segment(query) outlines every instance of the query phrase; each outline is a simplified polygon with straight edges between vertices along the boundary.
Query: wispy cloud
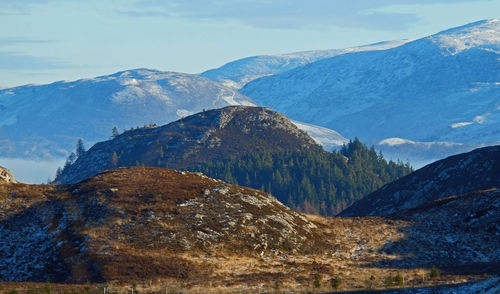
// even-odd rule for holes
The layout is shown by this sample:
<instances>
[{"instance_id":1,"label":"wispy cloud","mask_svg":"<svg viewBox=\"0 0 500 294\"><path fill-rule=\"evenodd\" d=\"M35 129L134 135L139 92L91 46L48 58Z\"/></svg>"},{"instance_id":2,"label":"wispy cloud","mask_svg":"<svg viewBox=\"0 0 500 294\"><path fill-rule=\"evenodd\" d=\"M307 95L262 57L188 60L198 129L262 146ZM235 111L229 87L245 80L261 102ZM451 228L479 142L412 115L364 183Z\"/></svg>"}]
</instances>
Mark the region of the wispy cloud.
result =
<instances>
[{"instance_id":1,"label":"wispy cloud","mask_svg":"<svg viewBox=\"0 0 500 294\"><path fill-rule=\"evenodd\" d=\"M15 37L9 37L5 38L0 38L0 46L16 45L29 44L40 44L56 42L55 40L49 40L35 39L31 39Z\"/></svg>"},{"instance_id":2,"label":"wispy cloud","mask_svg":"<svg viewBox=\"0 0 500 294\"><path fill-rule=\"evenodd\" d=\"M25 0L21 1L17 0L1 0L0 3L0 14L3 15L12 15L25 14L34 6L48 3L53 0Z\"/></svg>"},{"instance_id":3,"label":"wispy cloud","mask_svg":"<svg viewBox=\"0 0 500 294\"><path fill-rule=\"evenodd\" d=\"M69 65L48 58L26 55L14 52L0 52L0 69L5 70L36 70L57 69L68 68Z\"/></svg>"},{"instance_id":4,"label":"wispy cloud","mask_svg":"<svg viewBox=\"0 0 500 294\"><path fill-rule=\"evenodd\" d=\"M438 4L455 4L461 2L475 2L470 0L359 0L355 1L335 0L250 0L165 0L137 0L127 10L120 12L130 16L143 17L174 17L218 21L237 21L254 27L288 29L295 29L311 27L328 27L335 26L387 30L403 30L420 19L416 14L385 12L380 10L393 5Z\"/></svg>"}]
</instances>

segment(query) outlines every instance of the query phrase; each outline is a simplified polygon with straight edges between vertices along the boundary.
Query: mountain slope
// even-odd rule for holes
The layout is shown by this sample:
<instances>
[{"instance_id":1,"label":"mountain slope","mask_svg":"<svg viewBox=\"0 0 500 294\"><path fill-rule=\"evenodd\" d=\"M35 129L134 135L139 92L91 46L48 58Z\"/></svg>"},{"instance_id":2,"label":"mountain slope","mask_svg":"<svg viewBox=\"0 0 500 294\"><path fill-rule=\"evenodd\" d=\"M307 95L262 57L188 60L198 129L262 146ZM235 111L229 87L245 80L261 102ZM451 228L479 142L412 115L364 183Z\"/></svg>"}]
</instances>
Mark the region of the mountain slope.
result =
<instances>
[{"instance_id":1,"label":"mountain slope","mask_svg":"<svg viewBox=\"0 0 500 294\"><path fill-rule=\"evenodd\" d=\"M204 72L200 75L236 89L240 89L247 83L255 79L266 76L278 74L319 60L348 53L365 51L382 50L399 46L407 42L405 39L398 41L388 41L357 47L341 49L321 50L298 52L285 54L256 56L249 57L230 62L216 69L212 69Z\"/></svg>"},{"instance_id":2,"label":"mountain slope","mask_svg":"<svg viewBox=\"0 0 500 294\"><path fill-rule=\"evenodd\" d=\"M46 158L66 156L73 147L78 138L82 138L87 142L93 142L109 138L111 129L115 126L121 129L145 125L151 123L163 124L202 110L222 107L229 105L254 105L250 99L233 90L205 78L193 75L144 69L138 69L116 73L112 75L69 82L58 82L46 85L30 85L0 90L0 153L3 157Z\"/></svg>"},{"instance_id":3,"label":"mountain slope","mask_svg":"<svg viewBox=\"0 0 500 294\"><path fill-rule=\"evenodd\" d=\"M471 152L455 155L426 166L394 182L388 184L360 200L344 211L339 215L346 216L359 216L372 215L387 216L408 209L417 207L431 201L445 197L494 188L500 188L500 146L494 146L477 149Z\"/></svg>"},{"instance_id":4,"label":"mountain slope","mask_svg":"<svg viewBox=\"0 0 500 294\"><path fill-rule=\"evenodd\" d=\"M446 31L390 49L377 51L352 53L325 59L279 74L254 80L241 89L242 93L254 99L257 103L277 110L294 119L327 127L333 127L347 137L359 136L364 142L375 144L385 139L395 137L424 142L490 143L499 141L497 130L500 126L500 103L498 99L500 91L500 20L486 20Z\"/></svg>"},{"instance_id":5,"label":"mountain slope","mask_svg":"<svg viewBox=\"0 0 500 294\"><path fill-rule=\"evenodd\" d=\"M104 170L119 166L133 166L137 165L158 166L167 166L171 168L186 168L209 162L213 160L242 155L247 152L262 152L268 150L312 150L318 152L322 150L308 135L299 129L289 120L284 116L266 108L242 106L229 106L221 109L210 110L193 115L161 127L145 128L127 131L111 140L98 143L78 158L75 163L66 168L56 181L67 183L75 183ZM113 154L117 156L113 163Z\"/></svg>"}]
</instances>

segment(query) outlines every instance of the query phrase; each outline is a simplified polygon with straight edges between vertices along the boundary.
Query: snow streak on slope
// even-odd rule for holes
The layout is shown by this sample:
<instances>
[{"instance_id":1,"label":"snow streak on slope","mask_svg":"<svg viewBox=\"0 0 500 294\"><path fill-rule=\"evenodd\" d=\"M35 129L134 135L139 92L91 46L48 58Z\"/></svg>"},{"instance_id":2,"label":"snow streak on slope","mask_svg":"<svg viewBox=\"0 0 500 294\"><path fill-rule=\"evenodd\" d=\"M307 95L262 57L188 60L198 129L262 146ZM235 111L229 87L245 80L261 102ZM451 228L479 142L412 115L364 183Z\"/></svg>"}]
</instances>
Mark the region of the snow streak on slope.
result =
<instances>
[{"instance_id":1,"label":"snow streak on slope","mask_svg":"<svg viewBox=\"0 0 500 294\"><path fill-rule=\"evenodd\" d=\"M399 46L409 41L407 40L398 40L396 41L388 41L362 46L342 49L320 50L299 52L275 55L266 55L249 57L230 62L216 69L208 70L200 75L222 83L227 86L232 88L239 89L252 80L263 77L281 73L322 59L349 53L366 51L383 50Z\"/></svg>"},{"instance_id":2,"label":"snow streak on slope","mask_svg":"<svg viewBox=\"0 0 500 294\"><path fill-rule=\"evenodd\" d=\"M298 128L304 131L313 139L326 150L329 151L348 143L350 141L342 136L342 135L335 131L330 129L309 124L301 122L296 121L292 121Z\"/></svg>"},{"instance_id":3,"label":"snow streak on slope","mask_svg":"<svg viewBox=\"0 0 500 294\"><path fill-rule=\"evenodd\" d=\"M254 99L257 103L277 110L294 119L335 129L348 138L357 136L368 144L376 144L384 139L397 137L419 142L451 142L473 144L490 144L500 141L500 72L500 22L496 20L486 20L446 31L390 49L384 50L346 54L325 59L272 76L254 80L241 89L242 93Z\"/></svg>"},{"instance_id":4,"label":"snow streak on slope","mask_svg":"<svg viewBox=\"0 0 500 294\"><path fill-rule=\"evenodd\" d=\"M143 69L136 69L117 73L112 75L69 82L58 82L46 85L29 85L0 90L0 156L5 157L34 158L49 158L66 156L69 150L73 149L77 138L83 138L88 146L93 142L109 138L114 125L121 130L153 123L160 125L170 122L186 115L208 109L218 108L230 105L254 105L252 100L231 89L205 78L194 75Z\"/></svg>"}]
</instances>

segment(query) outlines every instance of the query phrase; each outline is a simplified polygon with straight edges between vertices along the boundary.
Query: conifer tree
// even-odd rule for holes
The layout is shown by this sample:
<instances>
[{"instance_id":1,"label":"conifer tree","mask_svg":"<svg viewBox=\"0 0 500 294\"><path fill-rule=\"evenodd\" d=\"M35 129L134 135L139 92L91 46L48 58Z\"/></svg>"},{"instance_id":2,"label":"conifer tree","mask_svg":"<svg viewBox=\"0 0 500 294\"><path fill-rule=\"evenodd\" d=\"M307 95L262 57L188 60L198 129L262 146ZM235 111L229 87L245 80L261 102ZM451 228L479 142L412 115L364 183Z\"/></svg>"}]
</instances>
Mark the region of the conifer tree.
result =
<instances>
[{"instance_id":1,"label":"conifer tree","mask_svg":"<svg viewBox=\"0 0 500 294\"><path fill-rule=\"evenodd\" d=\"M82 138L78 139L76 147L76 156L77 158L84 154L86 152L84 144L82 139L80 139Z\"/></svg>"},{"instance_id":2,"label":"conifer tree","mask_svg":"<svg viewBox=\"0 0 500 294\"><path fill-rule=\"evenodd\" d=\"M114 138L118 136L119 134L119 132L116 126L114 126L112 130L112 137Z\"/></svg>"}]
</instances>

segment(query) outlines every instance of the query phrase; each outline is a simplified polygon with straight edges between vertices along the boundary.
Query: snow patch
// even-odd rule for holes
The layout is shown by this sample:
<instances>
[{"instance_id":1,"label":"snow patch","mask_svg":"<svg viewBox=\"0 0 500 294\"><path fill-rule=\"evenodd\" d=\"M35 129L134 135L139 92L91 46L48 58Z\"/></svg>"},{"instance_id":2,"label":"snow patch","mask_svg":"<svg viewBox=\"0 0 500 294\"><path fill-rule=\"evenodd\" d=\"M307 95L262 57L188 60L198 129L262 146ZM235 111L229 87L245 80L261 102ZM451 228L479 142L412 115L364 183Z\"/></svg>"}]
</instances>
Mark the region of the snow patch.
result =
<instances>
[{"instance_id":1,"label":"snow patch","mask_svg":"<svg viewBox=\"0 0 500 294\"><path fill-rule=\"evenodd\" d=\"M481 124L485 122L486 118L487 117L483 116L480 115L475 117L474 118L473 120L475 120L473 121L479 124Z\"/></svg>"},{"instance_id":2,"label":"snow patch","mask_svg":"<svg viewBox=\"0 0 500 294\"><path fill-rule=\"evenodd\" d=\"M181 118L194 114L194 112L184 109L180 109L176 110L176 113L179 118Z\"/></svg>"},{"instance_id":3,"label":"snow patch","mask_svg":"<svg viewBox=\"0 0 500 294\"><path fill-rule=\"evenodd\" d=\"M401 138L388 138L379 142L378 145L383 145L392 146L406 144L414 144L417 142Z\"/></svg>"},{"instance_id":4,"label":"snow patch","mask_svg":"<svg viewBox=\"0 0 500 294\"><path fill-rule=\"evenodd\" d=\"M318 144L322 146L326 150L330 150L336 147L341 146L348 143L350 141L344 137L339 133L333 130L327 128L305 123L297 121L293 121L291 122L300 129L305 132Z\"/></svg>"},{"instance_id":5,"label":"snow patch","mask_svg":"<svg viewBox=\"0 0 500 294\"><path fill-rule=\"evenodd\" d=\"M473 124L473 122L461 122L457 123L454 123L449 127L454 128L458 128L469 125Z\"/></svg>"},{"instance_id":6,"label":"snow patch","mask_svg":"<svg viewBox=\"0 0 500 294\"><path fill-rule=\"evenodd\" d=\"M127 85L130 86L135 86L139 85L139 81L138 83L137 79L126 79L121 82L121 84L127 86Z\"/></svg>"}]
</instances>

